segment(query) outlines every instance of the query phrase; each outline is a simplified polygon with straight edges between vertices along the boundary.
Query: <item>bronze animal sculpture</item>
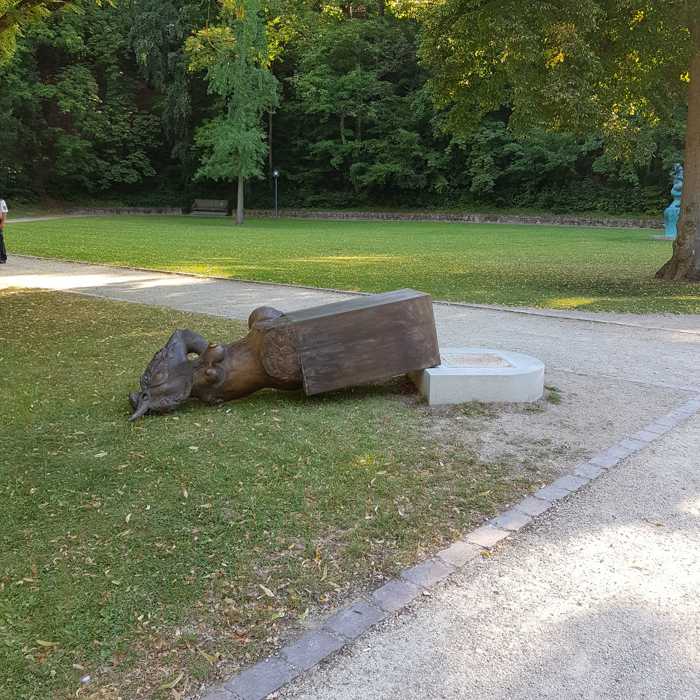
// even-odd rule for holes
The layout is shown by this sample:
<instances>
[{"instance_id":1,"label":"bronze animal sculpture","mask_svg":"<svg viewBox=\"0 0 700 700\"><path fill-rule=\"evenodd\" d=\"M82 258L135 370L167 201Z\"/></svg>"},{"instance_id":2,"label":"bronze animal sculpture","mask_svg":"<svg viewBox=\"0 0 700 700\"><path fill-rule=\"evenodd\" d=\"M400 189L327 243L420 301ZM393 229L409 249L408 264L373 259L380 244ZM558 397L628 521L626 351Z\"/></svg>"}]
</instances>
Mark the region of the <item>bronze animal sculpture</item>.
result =
<instances>
[{"instance_id":1,"label":"bronze animal sculpture","mask_svg":"<svg viewBox=\"0 0 700 700\"><path fill-rule=\"evenodd\" d=\"M156 353L141 377L140 390L129 395L133 411L130 420L134 421L148 413L163 413L174 409L191 398L212 404L243 398L263 388L290 390L303 388L308 395L383 379L440 364L431 300L429 296L412 290L401 290L397 292L367 296L287 314L271 307L261 307L253 311L248 320L249 332L244 338L227 345L212 344L191 330L176 330L163 348Z\"/></svg>"}]
</instances>

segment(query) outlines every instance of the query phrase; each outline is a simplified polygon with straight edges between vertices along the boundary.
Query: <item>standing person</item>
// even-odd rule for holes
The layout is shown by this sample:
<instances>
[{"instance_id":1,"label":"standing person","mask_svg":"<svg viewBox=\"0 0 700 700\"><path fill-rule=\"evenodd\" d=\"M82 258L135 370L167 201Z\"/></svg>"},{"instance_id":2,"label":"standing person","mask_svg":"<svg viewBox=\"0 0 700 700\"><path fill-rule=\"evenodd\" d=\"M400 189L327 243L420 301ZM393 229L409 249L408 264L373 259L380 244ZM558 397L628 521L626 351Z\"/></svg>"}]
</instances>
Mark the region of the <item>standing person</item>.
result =
<instances>
[{"instance_id":1,"label":"standing person","mask_svg":"<svg viewBox=\"0 0 700 700\"><path fill-rule=\"evenodd\" d=\"M4 199L0 199L0 264L5 264L7 260L7 255L4 242L4 226L8 211L8 207Z\"/></svg>"}]
</instances>

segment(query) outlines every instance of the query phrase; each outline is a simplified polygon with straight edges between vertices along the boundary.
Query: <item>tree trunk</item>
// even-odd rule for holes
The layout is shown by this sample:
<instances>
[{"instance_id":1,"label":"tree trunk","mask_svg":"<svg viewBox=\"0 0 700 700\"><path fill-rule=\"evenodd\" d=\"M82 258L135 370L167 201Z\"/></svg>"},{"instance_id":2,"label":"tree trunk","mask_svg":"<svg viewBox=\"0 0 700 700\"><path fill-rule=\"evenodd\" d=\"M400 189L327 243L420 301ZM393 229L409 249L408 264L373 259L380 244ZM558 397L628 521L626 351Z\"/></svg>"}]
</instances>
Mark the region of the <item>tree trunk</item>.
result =
<instances>
[{"instance_id":1,"label":"tree trunk","mask_svg":"<svg viewBox=\"0 0 700 700\"><path fill-rule=\"evenodd\" d=\"M340 118L340 132L341 142L344 146L346 144L345 133L345 115L341 113Z\"/></svg>"},{"instance_id":2,"label":"tree trunk","mask_svg":"<svg viewBox=\"0 0 700 700\"><path fill-rule=\"evenodd\" d=\"M684 159L684 180L677 240L674 242L672 258L656 273L656 277L668 281L700 281L700 28L695 34L696 53L691 62L691 81L689 86L687 132Z\"/></svg>"},{"instance_id":3,"label":"tree trunk","mask_svg":"<svg viewBox=\"0 0 700 700\"><path fill-rule=\"evenodd\" d=\"M236 221L236 225L242 225L244 222L244 178L239 175L237 186Z\"/></svg>"}]
</instances>

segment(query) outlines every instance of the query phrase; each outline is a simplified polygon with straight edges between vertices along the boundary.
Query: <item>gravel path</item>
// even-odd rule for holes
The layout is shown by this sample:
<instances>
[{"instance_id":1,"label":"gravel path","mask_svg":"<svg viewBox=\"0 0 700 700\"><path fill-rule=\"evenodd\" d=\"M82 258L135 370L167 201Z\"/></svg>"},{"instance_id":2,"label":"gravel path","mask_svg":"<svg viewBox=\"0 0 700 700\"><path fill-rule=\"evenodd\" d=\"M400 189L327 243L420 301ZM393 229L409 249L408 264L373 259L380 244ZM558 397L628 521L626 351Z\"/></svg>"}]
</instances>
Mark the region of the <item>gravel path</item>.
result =
<instances>
[{"instance_id":1,"label":"gravel path","mask_svg":"<svg viewBox=\"0 0 700 700\"><path fill-rule=\"evenodd\" d=\"M30 223L40 221L45 221L70 218L80 218L87 215L81 214L60 214L50 214L40 215L24 216L16 218L7 219L9 224L23 223Z\"/></svg>"},{"instance_id":2,"label":"gravel path","mask_svg":"<svg viewBox=\"0 0 700 700\"><path fill-rule=\"evenodd\" d=\"M401 616L366 635L346 653L287 689L282 696L307 699L466 698L490 699L591 698L691 699L700 697L700 471L697 464L700 447L700 416L686 424L559 506L550 515L493 554L456 575L442 590Z\"/></svg>"},{"instance_id":3,"label":"gravel path","mask_svg":"<svg viewBox=\"0 0 700 700\"><path fill-rule=\"evenodd\" d=\"M62 290L117 300L170 307L183 311L198 312L238 319L246 319L253 308L262 304L275 305L289 311L350 297L351 295L288 286L247 283L186 275L152 272L83 263L67 263L55 260L11 255L7 266L0 268L0 288L8 286Z\"/></svg>"}]
</instances>

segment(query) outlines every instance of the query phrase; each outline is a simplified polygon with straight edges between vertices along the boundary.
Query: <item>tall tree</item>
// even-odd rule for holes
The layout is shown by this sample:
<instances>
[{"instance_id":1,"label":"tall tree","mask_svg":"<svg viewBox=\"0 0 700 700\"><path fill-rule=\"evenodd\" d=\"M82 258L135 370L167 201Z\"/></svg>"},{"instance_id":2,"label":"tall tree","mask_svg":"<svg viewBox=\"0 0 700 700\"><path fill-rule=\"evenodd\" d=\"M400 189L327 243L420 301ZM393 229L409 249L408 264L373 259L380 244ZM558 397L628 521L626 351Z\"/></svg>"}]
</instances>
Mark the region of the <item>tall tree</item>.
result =
<instances>
[{"instance_id":1,"label":"tall tree","mask_svg":"<svg viewBox=\"0 0 700 700\"><path fill-rule=\"evenodd\" d=\"M28 26L40 19L47 17L51 12L69 5L71 0L0 0L0 64L5 63L12 57L16 48L17 36Z\"/></svg>"},{"instance_id":2,"label":"tall tree","mask_svg":"<svg viewBox=\"0 0 700 700\"><path fill-rule=\"evenodd\" d=\"M129 38L137 61L144 76L162 97L162 116L163 130L172 153L184 165L189 163L193 114L193 92L199 89L199 85L192 85L192 75L187 69L187 57L185 53L185 39L206 24L209 12L217 7L214 0L187 2L172 0L132 0L129 4L129 10L132 21Z\"/></svg>"},{"instance_id":3,"label":"tall tree","mask_svg":"<svg viewBox=\"0 0 700 700\"><path fill-rule=\"evenodd\" d=\"M265 19L262 14L259 0L221 0L221 26L201 30L187 44L193 70L205 67L210 93L220 96L224 113L202 125L197 131L196 142L204 151L198 176L223 181L237 180L236 224L242 224L244 219L244 188L246 179L260 176L267 147L262 120L263 114L278 104L278 84L270 69L270 54L268 49Z\"/></svg>"},{"instance_id":4,"label":"tall tree","mask_svg":"<svg viewBox=\"0 0 700 700\"><path fill-rule=\"evenodd\" d=\"M397 16L397 0L387 5L377 0L349 6L344 0L259 0L264 3L268 51L283 93L280 107L274 110L275 162L285 176L285 199L290 205L322 207L363 206L517 207L558 211L658 212L668 196L667 170L681 159L687 109L681 96L672 120L636 132L635 167L604 152L599 131L589 130L581 137L527 126L520 134L508 129L508 108L487 116L468 137L442 128L444 111L435 109L425 85L427 72L418 65L416 51L421 28L414 18ZM235 37L220 19L220 0L73 0L68 8L22 23L14 56L0 71L0 191L14 199L40 196L80 199L89 194L132 205L191 203L193 177L200 164L201 149L193 141L197 128L226 111L223 97L209 95L206 68L217 59L217 44L227 40L232 57ZM7 7L42 10L62 8L64 3L0 0L0 16L7 23ZM246 185L246 195L263 205L271 203L271 183L260 181ZM211 181L197 185L201 195L221 196L221 185ZM210 31L191 40L198 48L194 55L186 54L184 40L206 26ZM197 74L188 70L190 61L201 64ZM273 157L268 123L268 158Z\"/></svg>"},{"instance_id":5,"label":"tall tree","mask_svg":"<svg viewBox=\"0 0 700 700\"><path fill-rule=\"evenodd\" d=\"M686 176L679 233L672 257L656 275L667 280L700 280L700 0L504 0L495 3L484 0L447 0L426 13L422 55L434 73L433 88L441 104L449 108L451 125L462 132L472 128L482 116L507 104L512 112L511 123L517 128L535 125L561 130L585 132L600 128L618 154L641 161L647 158L654 143L644 138L649 126L670 121L677 106L687 102Z\"/></svg>"}]
</instances>

